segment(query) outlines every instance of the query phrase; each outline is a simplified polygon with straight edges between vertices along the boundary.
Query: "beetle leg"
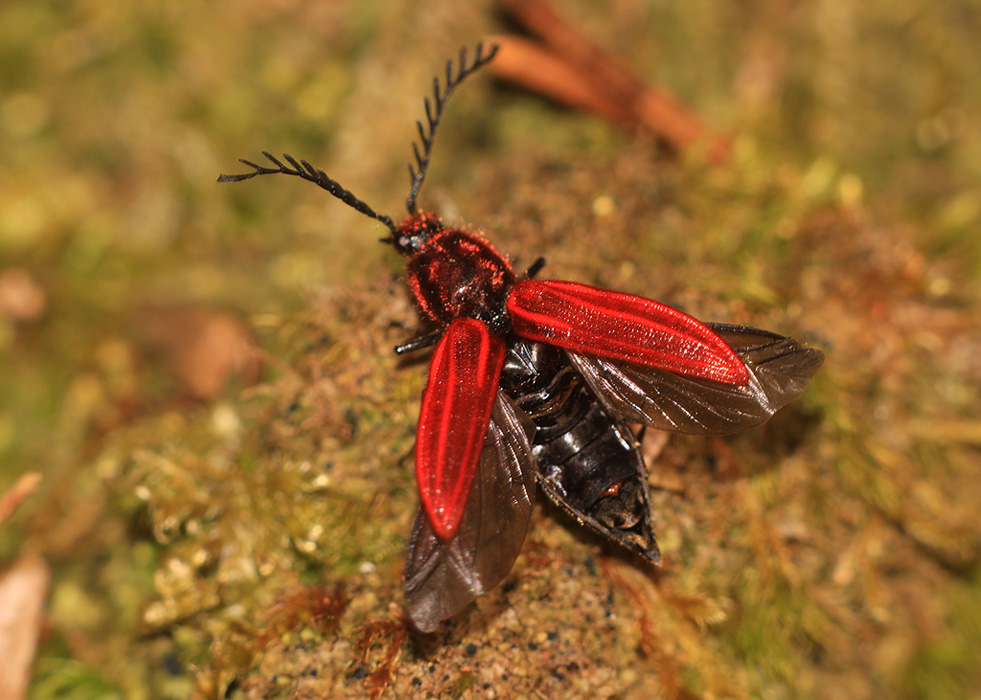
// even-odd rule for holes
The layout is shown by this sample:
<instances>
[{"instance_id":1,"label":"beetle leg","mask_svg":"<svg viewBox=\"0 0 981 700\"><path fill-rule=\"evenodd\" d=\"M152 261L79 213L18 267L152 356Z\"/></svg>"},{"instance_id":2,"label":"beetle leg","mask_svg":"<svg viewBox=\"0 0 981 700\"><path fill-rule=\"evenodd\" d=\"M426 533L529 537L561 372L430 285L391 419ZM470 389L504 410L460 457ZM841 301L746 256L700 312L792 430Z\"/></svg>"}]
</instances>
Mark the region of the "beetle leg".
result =
<instances>
[{"instance_id":1,"label":"beetle leg","mask_svg":"<svg viewBox=\"0 0 981 700\"><path fill-rule=\"evenodd\" d=\"M431 331L421 333L411 338L407 341L395 347L394 350L397 354L404 354L432 346L436 344L442 336L444 329L438 328Z\"/></svg>"},{"instance_id":2,"label":"beetle leg","mask_svg":"<svg viewBox=\"0 0 981 700\"><path fill-rule=\"evenodd\" d=\"M538 257L526 271L524 274L524 278L527 279L533 278L544 266L546 263L544 257Z\"/></svg>"}]
</instances>

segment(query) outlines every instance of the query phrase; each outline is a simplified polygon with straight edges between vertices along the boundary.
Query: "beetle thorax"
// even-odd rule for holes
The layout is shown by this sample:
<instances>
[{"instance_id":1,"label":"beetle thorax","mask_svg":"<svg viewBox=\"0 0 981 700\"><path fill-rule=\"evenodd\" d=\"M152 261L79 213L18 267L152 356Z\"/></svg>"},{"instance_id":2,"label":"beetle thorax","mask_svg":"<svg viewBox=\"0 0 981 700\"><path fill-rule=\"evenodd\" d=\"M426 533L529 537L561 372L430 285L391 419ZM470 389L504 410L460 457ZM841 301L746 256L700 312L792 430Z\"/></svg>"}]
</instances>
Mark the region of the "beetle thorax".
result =
<instances>
[{"instance_id":1,"label":"beetle thorax","mask_svg":"<svg viewBox=\"0 0 981 700\"><path fill-rule=\"evenodd\" d=\"M495 332L502 335L509 331L505 306L507 296L516 278L507 260L481 237L462 229L444 228L436 216L430 213L421 213L412 216L399 226L394 236L397 248L411 259L408 264L408 282L421 313L428 318L442 325L447 325L455 319L463 317L484 321Z\"/></svg>"}]
</instances>

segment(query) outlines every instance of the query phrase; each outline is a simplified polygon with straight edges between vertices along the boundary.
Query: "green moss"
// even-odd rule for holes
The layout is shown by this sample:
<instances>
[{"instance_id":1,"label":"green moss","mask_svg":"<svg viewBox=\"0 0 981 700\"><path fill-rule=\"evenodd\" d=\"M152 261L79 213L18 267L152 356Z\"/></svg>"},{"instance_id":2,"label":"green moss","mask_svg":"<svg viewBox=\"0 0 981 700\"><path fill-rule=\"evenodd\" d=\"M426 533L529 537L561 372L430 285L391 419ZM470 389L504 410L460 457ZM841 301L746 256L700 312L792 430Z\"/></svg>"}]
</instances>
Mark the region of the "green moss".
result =
<instances>
[{"instance_id":1,"label":"green moss","mask_svg":"<svg viewBox=\"0 0 981 700\"><path fill-rule=\"evenodd\" d=\"M35 672L31 698L330 697L481 697L486 685L504 696L591 697L969 697L979 683L978 476L978 313L981 282L978 116L977 14L963 2L759 5L720 0L681 5L573 3L562 10L646 78L680 95L709 124L735 133L733 159L721 168L667 160L655 146L478 77L453 100L422 203L462 214L523 266L545 254L545 274L629 290L682 306L699 317L769 327L823 347L829 359L805 395L763 430L723 440L676 438L650 463L666 567L656 574L599 551L597 542L538 512L526 549L509 579L434 640L405 635L400 621L402 557L415 506L410 450L426 362L398 364L390 349L415 330L415 315L396 279L402 263L376 243L378 227L311 187L285 180L218 186L213 180L265 148L309 158L381 211L397 215L405 194L404 166L429 76L461 43L496 30L486 7L444 3L304 3L272 9L264 2L147 9L117 0L65 3L19 1L0 8L0 269L25 268L46 292L46 310L37 320L0 322L0 493L28 468L43 472L43 485L0 530L0 571L22 553L41 553L54 568L46 634ZM191 305L228 310L247 320L266 361L261 379L204 403L191 401L145 340L149 307Z\"/></svg>"}]
</instances>

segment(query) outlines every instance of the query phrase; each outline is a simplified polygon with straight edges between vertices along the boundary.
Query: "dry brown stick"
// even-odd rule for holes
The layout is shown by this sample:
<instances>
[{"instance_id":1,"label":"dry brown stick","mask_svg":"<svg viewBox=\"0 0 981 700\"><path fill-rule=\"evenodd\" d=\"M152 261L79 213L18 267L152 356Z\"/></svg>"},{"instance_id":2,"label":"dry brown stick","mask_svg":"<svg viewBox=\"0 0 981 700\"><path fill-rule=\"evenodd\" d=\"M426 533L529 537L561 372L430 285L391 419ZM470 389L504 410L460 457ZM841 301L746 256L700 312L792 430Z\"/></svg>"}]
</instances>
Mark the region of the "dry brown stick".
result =
<instances>
[{"instance_id":1,"label":"dry brown stick","mask_svg":"<svg viewBox=\"0 0 981 700\"><path fill-rule=\"evenodd\" d=\"M621 126L643 129L655 135L673 150L682 151L704 142L710 161L716 163L726 160L730 145L727 138L709 133L701 121L666 91L649 87L612 55L599 48L574 29L545 0L498 0L498 7L528 32L541 41L541 48L535 54L520 44L513 50L513 42L529 43L509 36L504 42L502 56L489 67L498 75L573 107L580 107L583 103L604 105L605 113L593 107L589 108ZM558 71L556 64L566 63L566 71ZM512 58L503 61L509 49L514 51ZM548 73L547 79L536 75L540 70ZM561 82L563 76L570 81L567 85ZM588 98L583 97L584 92L592 93ZM528 62L520 65L519 58Z\"/></svg>"},{"instance_id":2,"label":"dry brown stick","mask_svg":"<svg viewBox=\"0 0 981 700\"><path fill-rule=\"evenodd\" d=\"M527 89L570 107L590 111L625 128L632 128L636 124L633 116L603 92L597 91L592 83L581 72L552 52L530 40L511 35L493 37L493 42L499 46L499 51L494 61L490 64L496 77L519 84Z\"/></svg>"},{"instance_id":3,"label":"dry brown stick","mask_svg":"<svg viewBox=\"0 0 981 700\"><path fill-rule=\"evenodd\" d=\"M544 0L498 0L499 7L551 50L589 77L599 87L618 97L621 102L628 103L645 88L644 84L617 60L592 43L569 24Z\"/></svg>"}]
</instances>

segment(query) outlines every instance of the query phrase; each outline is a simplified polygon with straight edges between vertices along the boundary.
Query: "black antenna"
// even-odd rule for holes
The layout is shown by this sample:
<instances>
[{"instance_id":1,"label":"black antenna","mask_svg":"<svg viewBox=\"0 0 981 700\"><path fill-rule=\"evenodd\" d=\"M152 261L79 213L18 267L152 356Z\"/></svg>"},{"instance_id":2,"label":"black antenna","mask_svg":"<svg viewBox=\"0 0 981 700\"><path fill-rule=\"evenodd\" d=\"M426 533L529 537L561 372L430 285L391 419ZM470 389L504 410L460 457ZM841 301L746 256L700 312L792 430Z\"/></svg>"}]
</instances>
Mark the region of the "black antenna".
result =
<instances>
[{"instance_id":1,"label":"black antenna","mask_svg":"<svg viewBox=\"0 0 981 700\"><path fill-rule=\"evenodd\" d=\"M416 198L423 182L429 164L435 133L444 107L453 89L469 75L490 61L496 54L499 48L497 45L492 45L486 55L483 54L483 43L478 43L475 48L475 56L472 64L468 68L466 47L460 49L458 73L454 79L452 59L447 61L446 70L445 88L442 93L438 76L433 79L434 101L431 105L428 97L424 98L426 117L428 124L428 132L420 120L416 122L422 146L422 155L415 141L412 146L416 164L415 168L410 162L409 169L411 180L411 189L406 201L407 208L410 215L416 213Z\"/></svg>"},{"instance_id":2,"label":"black antenna","mask_svg":"<svg viewBox=\"0 0 981 700\"><path fill-rule=\"evenodd\" d=\"M291 167L286 166L269 152L263 151L263 155L277 167L265 167L244 159L239 159L242 163L254 169L251 173L229 175L221 174L217 182L238 182L253 178L258 175L275 174L283 174L297 176L307 181L314 183L361 213L379 221L385 225L394 233L396 228L390 217L376 213L371 207L344 188L335 180L326 175L324 171L316 168L304 160L298 161L287 153L282 156Z\"/></svg>"}]
</instances>

